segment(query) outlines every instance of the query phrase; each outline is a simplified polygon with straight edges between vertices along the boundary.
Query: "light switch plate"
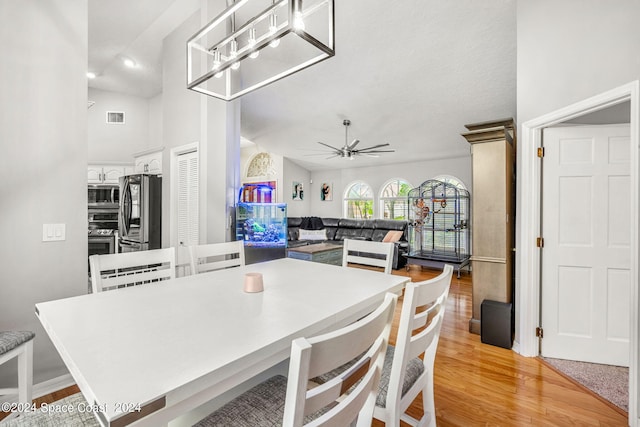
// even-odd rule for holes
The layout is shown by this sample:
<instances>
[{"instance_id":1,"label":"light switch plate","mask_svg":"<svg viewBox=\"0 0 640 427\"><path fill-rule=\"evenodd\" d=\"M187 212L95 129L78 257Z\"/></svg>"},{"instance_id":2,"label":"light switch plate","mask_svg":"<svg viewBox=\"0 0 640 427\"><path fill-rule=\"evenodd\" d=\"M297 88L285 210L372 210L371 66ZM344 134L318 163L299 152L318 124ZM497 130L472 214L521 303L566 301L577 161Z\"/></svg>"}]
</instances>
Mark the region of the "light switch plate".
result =
<instances>
[{"instance_id":1,"label":"light switch plate","mask_svg":"<svg viewBox=\"0 0 640 427\"><path fill-rule=\"evenodd\" d=\"M66 226L63 222L62 224L43 224L43 229L42 240L43 242L56 241L64 241L66 238Z\"/></svg>"}]
</instances>

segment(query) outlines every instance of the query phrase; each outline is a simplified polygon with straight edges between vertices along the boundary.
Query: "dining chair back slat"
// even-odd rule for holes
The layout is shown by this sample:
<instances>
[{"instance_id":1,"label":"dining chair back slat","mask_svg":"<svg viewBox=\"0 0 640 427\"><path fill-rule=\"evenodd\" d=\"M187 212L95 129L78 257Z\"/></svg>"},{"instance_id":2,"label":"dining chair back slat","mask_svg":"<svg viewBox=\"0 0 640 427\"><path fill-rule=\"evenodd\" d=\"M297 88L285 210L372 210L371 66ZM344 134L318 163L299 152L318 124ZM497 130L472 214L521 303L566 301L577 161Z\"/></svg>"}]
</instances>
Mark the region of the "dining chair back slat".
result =
<instances>
[{"instance_id":1,"label":"dining chair back slat","mask_svg":"<svg viewBox=\"0 0 640 427\"><path fill-rule=\"evenodd\" d=\"M152 283L175 278L175 248L170 248L112 254L93 255L89 257L92 287L94 293L147 283Z\"/></svg>"},{"instance_id":2,"label":"dining chair back slat","mask_svg":"<svg viewBox=\"0 0 640 427\"><path fill-rule=\"evenodd\" d=\"M371 266L383 268L385 274L390 274L392 270L394 247L393 243L360 240L344 239L343 244L343 266L347 267L349 263Z\"/></svg>"},{"instance_id":3,"label":"dining chair back slat","mask_svg":"<svg viewBox=\"0 0 640 427\"><path fill-rule=\"evenodd\" d=\"M236 267L245 265L244 241L233 241L229 242L215 243L208 244L189 246L190 258L191 274L195 274L227 268Z\"/></svg>"}]
</instances>

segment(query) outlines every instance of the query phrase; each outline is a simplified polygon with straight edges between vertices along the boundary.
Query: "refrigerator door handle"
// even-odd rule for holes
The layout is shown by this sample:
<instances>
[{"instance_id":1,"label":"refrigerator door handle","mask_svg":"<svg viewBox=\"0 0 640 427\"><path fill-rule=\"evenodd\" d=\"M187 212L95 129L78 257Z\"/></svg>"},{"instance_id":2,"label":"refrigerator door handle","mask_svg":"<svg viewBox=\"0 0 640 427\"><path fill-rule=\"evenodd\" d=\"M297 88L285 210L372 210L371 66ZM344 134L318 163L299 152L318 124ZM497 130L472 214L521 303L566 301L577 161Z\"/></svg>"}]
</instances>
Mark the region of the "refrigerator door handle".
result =
<instances>
[{"instance_id":1,"label":"refrigerator door handle","mask_svg":"<svg viewBox=\"0 0 640 427\"><path fill-rule=\"evenodd\" d=\"M131 211L132 213L131 204L131 199L130 186L129 182L126 177L124 181L123 192L123 202L121 208L121 212L123 224L123 236L128 236L130 231Z\"/></svg>"}]
</instances>

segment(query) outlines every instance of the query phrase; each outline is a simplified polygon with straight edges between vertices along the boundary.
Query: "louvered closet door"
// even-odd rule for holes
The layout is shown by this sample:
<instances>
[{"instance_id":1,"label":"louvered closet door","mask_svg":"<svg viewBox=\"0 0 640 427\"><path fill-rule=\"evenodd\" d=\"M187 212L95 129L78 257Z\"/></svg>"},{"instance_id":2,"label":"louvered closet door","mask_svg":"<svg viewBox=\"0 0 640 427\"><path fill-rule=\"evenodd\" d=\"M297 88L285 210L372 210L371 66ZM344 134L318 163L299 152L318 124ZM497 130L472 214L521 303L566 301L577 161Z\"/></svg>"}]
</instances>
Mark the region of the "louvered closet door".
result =
<instances>
[{"instance_id":1,"label":"louvered closet door","mask_svg":"<svg viewBox=\"0 0 640 427\"><path fill-rule=\"evenodd\" d=\"M182 154L177 157L178 172L177 223L177 229L178 245L187 247L191 245L195 245L199 243L199 161L198 154L196 151Z\"/></svg>"}]
</instances>

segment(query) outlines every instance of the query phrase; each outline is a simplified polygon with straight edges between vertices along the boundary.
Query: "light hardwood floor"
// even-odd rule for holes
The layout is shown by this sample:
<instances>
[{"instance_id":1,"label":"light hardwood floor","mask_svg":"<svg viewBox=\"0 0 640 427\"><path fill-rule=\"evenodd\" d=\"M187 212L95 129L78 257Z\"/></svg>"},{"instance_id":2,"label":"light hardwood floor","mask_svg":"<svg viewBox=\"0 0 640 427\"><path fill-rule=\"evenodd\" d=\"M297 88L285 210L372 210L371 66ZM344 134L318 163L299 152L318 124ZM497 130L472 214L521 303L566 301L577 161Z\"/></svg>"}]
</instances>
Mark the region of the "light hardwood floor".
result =
<instances>
[{"instance_id":1,"label":"light hardwood floor","mask_svg":"<svg viewBox=\"0 0 640 427\"><path fill-rule=\"evenodd\" d=\"M438 426L628 426L626 413L600 399L588 390L566 378L536 358L521 357L513 351L481 343L480 336L468 333L468 322L471 316L472 305L471 292L471 275L463 273L461 279L453 277L442 331L435 363L435 401ZM425 280L438 274L437 270L423 269L413 266L409 272L397 269L393 274L408 275L415 281ZM79 391L76 386L36 399L37 404L48 403ZM408 411L422 414L422 402L417 398ZM381 422L374 421L373 426L384 426ZM400 315L397 310L395 330Z\"/></svg>"},{"instance_id":2,"label":"light hardwood floor","mask_svg":"<svg viewBox=\"0 0 640 427\"><path fill-rule=\"evenodd\" d=\"M538 359L522 357L510 350L481 343L480 336L468 332L468 324L472 311L471 276L463 272L460 280L453 276L434 368L434 387L437 425L441 427L456 426L627 426L627 414L612 404L602 400L588 390L553 370ZM408 273L399 269L393 274L409 274L413 281L424 280L437 275L438 271L413 266ZM408 411L422 414L422 402L417 398ZM373 425L377 427L385 425L376 421ZM400 318L396 310L396 321Z\"/></svg>"}]
</instances>

